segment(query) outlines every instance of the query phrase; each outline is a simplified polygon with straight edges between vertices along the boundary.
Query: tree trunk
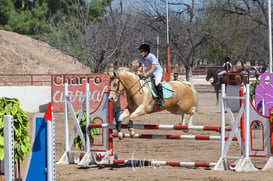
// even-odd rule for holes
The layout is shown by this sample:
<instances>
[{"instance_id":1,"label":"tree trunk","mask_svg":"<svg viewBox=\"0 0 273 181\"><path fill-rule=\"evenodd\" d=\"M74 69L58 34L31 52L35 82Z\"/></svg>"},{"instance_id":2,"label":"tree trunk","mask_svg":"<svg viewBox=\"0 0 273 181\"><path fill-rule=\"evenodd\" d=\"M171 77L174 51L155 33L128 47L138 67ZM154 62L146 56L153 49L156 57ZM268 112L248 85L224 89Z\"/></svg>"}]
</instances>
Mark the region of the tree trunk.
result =
<instances>
[{"instance_id":1,"label":"tree trunk","mask_svg":"<svg viewBox=\"0 0 273 181\"><path fill-rule=\"evenodd\" d=\"M189 66L184 67L186 68L186 81L191 82L189 83L193 84L192 75L192 68Z\"/></svg>"}]
</instances>

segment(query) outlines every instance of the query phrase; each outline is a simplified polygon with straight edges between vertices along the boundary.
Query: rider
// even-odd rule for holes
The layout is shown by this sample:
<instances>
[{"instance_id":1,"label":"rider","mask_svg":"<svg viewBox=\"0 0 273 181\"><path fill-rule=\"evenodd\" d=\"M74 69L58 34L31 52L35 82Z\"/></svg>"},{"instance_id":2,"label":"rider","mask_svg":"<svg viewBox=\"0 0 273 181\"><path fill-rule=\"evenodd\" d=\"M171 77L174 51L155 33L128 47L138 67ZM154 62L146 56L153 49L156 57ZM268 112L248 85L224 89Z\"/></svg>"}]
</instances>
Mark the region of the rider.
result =
<instances>
[{"instance_id":1,"label":"rider","mask_svg":"<svg viewBox=\"0 0 273 181\"><path fill-rule=\"evenodd\" d=\"M219 85L221 81L220 81L222 76L223 78L226 74L226 73L230 71L232 67L231 61L232 60L228 57L225 58L225 63L223 65L223 70L218 73L217 76L217 80L216 84L217 84Z\"/></svg>"},{"instance_id":2,"label":"rider","mask_svg":"<svg viewBox=\"0 0 273 181\"><path fill-rule=\"evenodd\" d=\"M139 63L138 70L137 68L136 74L141 76L142 78L151 77L152 79L158 94L159 99L158 104L160 106L165 106L164 102L163 93L163 88L160 82L161 82L162 78L163 70L158 60L154 54L150 53L150 46L147 44L141 44L139 48L137 49L140 51L140 55L141 55L138 61ZM147 67L148 70L145 74L141 73L141 71L143 64Z\"/></svg>"}]
</instances>

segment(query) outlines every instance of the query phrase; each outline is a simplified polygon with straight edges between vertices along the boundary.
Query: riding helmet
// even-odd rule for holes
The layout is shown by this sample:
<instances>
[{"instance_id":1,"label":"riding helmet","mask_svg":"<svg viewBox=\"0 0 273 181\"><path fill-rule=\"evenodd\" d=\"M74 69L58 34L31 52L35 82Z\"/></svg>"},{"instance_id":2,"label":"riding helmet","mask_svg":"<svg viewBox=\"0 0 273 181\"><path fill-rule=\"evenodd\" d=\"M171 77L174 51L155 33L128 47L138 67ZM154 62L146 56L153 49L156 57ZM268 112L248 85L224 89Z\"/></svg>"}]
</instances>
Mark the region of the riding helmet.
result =
<instances>
[{"instance_id":1,"label":"riding helmet","mask_svg":"<svg viewBox=\"0 0 273 181\"><path fill-rule=\"evenodd\" d=\"M232 60L228 57L226 57L225 60L225 62L230 62Z\"/></svg>"},{"instance_id":2,"label":"riding helmet","mask_svg":"<svg viewBox=\"0 0 273 181\"><path fill-rule=\"evenodd\" d=\"M147 51L149 54L150 50L150 46L147 44L141 44L139 48L138 49L138 50L143 51Z\"/></svg>"}]
</instances>

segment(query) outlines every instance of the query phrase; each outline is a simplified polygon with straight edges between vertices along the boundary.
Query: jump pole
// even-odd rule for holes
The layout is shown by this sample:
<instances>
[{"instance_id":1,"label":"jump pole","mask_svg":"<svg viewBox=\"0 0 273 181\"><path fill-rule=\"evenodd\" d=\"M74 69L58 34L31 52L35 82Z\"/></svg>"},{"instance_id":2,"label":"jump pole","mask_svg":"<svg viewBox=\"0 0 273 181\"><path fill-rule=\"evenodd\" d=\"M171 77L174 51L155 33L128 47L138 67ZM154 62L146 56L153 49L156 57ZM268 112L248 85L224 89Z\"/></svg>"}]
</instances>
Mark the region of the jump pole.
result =
<instances>
[{"instance_id":1,"label":"jump pole","mask_svg":"<svg viewBox=\"0 0 273 181\"><path fill-rule=\"evenodd\" d=\"M182 167L212 167L216 165L216 163L206 162L173 162L163 161L159 161L137 160L113 160L113 164L120 165L126 165L134 167L148 166L155 167L161 166L165 166Z\"/></svg>"},{"instance_id":2,"label":"jump pole","mask_svg":"<svg viewBox=\"0 0 273 181\"><path fill-rule=\"evenodd\" d=\"M130 138L151 139L164 139L181 140L221 140L221 136L215 136L191 135L165 135L147 134L134 134L134 136L132 136L129 134L123 133L123 137L126 138ZM118 138L118 136L115 132L112 136L114 138ZM233 137L232 141L237 141L237 137ZM229 139L227 138L229 137L224 137L225 140Z\"/></svg>"},{"instance_id":3,"label":"jump pole","mask_svg":"<svg viewBox=\"0 0 273 181\"><path fill-rule=\"evenodd\" d=\"M133 124L133 128L138 129L155 130L155 129L162 130L194 130L213 131L219 131L220 133L221 127L213 126L198 126L176 125L164 125L146 124ZM105 123L107 124L89 124L89 128L103 128L114 129L116 125L117 124L110 124ZM122 124L121 127L123 129L128 129L128 125L126 124ZM226 132L227 131L231 131L232 127L225 127ZM110 112L109 114L111 114ZM111 120L110 118L109 120Z\"/></svg>"}]
</instances>

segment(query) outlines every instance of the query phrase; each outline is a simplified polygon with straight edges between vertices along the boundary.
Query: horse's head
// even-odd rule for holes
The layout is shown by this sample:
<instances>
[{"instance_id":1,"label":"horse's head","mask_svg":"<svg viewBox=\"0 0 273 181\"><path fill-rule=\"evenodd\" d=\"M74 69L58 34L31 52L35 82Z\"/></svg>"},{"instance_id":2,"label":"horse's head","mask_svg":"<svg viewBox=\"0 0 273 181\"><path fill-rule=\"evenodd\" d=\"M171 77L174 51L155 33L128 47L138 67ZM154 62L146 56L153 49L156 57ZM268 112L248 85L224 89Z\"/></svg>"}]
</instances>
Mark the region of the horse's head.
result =
<instances>
[{"instance_id":1,"label":"horse's head","mask_svg":"<svg viewBox=\"0 0 273 181\"><path fill-rule=\"evenodd\" d=\"M110 78L110 82L109 83L110 87L109 98L108 96L109 101L115 102L118 101L120 95L122 90L124 90L124 88L120 81L120 79L118 73L114 72L108 72L108 74Z\"/></svg>"},{"instance_id":2,"label":"horse's head","mask_svg":"<svg viewBox=\"0 0 273 181\"><path fill-rule=\"evenodd\" d=\"M128 96L135 97L138 92L143 89L142 88L144 83L144 80L142 80L135 74L131 72L125 71L120 71L116 72L111 72L107 74L110 76L110 87L109 99L110 101L114 101L118 100L118 97L125 92L126 92L126 96Z\"/></svg>"},{"instance_id":3,"label":"horse's head","mask_svg":"<svg viewBox=\"0 0 273 181\"><path fill-rule=\"evenodd\" d=\"M212 78L215 78L216 70L215 72L212 68L208 68L207 71L206 81L208 81Z\"/></svg>"}]
</instances>

